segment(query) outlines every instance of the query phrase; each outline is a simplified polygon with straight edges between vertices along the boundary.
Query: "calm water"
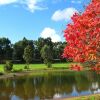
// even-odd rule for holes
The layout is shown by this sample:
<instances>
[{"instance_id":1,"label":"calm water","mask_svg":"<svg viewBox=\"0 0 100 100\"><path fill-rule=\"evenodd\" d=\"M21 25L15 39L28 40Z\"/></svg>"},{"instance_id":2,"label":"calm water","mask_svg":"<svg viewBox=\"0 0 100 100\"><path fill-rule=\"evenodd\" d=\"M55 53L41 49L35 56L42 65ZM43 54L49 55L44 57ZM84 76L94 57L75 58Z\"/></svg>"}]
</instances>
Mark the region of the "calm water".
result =
<instances>
[{"instance_id":1,"label":"calm water","mask_svg":"<svg viewBox=\"0 0 100 100\"><path fill-rule=\"evenodd\" d=\"M50 73L43 73L35 75L20 77L21 78L8 79L0 80L0 100L49 100L61 98L74 96L85 95L96 93L100 93L100 75L96 75L95 73L87 72L78 72L80 73L74 72L76 73L70 72L52 72L54 73L48 72Z\"/></svg>"}]
</instances>

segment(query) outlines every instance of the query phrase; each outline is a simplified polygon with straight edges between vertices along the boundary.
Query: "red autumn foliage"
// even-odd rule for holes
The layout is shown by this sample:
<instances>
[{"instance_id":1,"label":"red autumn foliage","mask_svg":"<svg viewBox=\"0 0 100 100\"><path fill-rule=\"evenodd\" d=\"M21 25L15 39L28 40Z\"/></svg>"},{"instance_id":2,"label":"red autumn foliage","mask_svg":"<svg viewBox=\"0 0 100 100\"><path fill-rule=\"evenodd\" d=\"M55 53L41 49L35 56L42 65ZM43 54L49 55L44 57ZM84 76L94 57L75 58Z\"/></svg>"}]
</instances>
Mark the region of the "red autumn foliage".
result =
<instances>
[{"instance_id":1,"label":"red autumn foliage","mask_svg":"<svg viewBox=\"0 0 100 100\"><path fill-rule=\"evenodd\" d=\"M75 64L77 65L71 65L70 69L75 71L79 71L83 70L83 67L79 65Z\"/></svg>"},{"instance_id":2,"label":"red autumn foliage","mask_svg":"<svg viewBox=\"0 0 100 100\"><path fill-rule=\"evenodd\" d=\"M91 70L96 71L100 71L100 67L92 67Z\"/></svg>"},{"instance_id":3,"label":"red autumn foliage","mask_svg":"<svg viewBox=\"0 0 100 100\"><path fill-rule=\"evenodd\" d=\"M98 65L91 68L91 70L97 72L97 74L100 74L100 64L98 64Z\"/></svg>"},{"instance_id":4,"label":"red autumn foliage","mask_svg":"<svg viewBox=\"0 0 100 100\"><path fill-rule=\"evenodd\" d=\"M71 58L75 61L78 62L82 62L82 63L86 61L92 60L92 61L94 60L98 62L95 65L96 67L100 67L100 0L92 0L90 4L87 6L85 10L81 15L77 13L75 13L71 19L72 19L72 23L68 24L64 32L64 36L66 40L67 44L67 45L64 50L63 57L67 58ZM99 63L99 66L98 65Z\"/></svg>"}]
</instances>

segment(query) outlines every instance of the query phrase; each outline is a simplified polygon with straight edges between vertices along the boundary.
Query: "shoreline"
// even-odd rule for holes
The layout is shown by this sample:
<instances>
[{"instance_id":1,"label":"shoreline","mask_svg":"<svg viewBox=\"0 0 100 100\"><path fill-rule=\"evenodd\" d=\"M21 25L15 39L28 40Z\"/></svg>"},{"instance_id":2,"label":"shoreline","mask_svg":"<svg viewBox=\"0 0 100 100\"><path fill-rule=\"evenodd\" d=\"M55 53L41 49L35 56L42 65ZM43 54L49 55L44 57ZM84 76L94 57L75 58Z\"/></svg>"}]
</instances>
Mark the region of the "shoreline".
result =
<instances>
[{"instance_id":1,"label":"shoreline","mask_svg":"<svg viewBox=\"0 0 100 100\"><path fill-rule=\"evenodd\" d=\"M60 100L100 100L100 94L98 92L97 94L93 94L81 96L72 97L59 99Z\"/></svg>"},{"instance_id":2,"label":"shoreline","mask_svg":"<svg viewBox=\"0 0 100 100\"><path fill-rule=\"evenodd\" d=\"M8 79L21 77L27 75L33 75L39 73L53 72L75 72L75 71L68 69L63 68L65 69L62 68L62 69L57 68L59 69L55 69L49 68L50 69L46 68L48 69L39 69L27 70L15 72L11 71L13 72L4 73L1 75L0 76L0 80L3 79ZM86 70L84 71L88 71L90 70ZM81 71L80 70L80 72L81 72Z\"/></svg>"},{"instance_id":3,"label":"shoreline","mask_svg":"<svg viewBox=\"0 0 100 100\"><path fill-rule=\"evenodd\" d=\"M9 79L17 77L17 78L20 77L27 75L32 75L33 73L33 75L37 73L43 73L50 72L54 72L65 71L66 72L71 70L65 69L45 69L37 70L39 69L35 70L29 70L18 72L13 72L5 73L2 75L0 75L0 80L3 79Z\"/></svg>"}]
</instances>

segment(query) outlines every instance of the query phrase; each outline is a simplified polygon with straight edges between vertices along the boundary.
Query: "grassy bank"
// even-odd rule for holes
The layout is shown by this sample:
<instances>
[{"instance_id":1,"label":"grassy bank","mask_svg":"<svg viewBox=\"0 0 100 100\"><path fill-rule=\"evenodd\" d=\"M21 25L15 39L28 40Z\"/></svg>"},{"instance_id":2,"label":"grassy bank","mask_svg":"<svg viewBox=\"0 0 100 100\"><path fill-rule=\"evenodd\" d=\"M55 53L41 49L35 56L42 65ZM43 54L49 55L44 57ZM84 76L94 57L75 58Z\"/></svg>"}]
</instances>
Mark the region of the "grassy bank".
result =
<instances>
[{"instance_id":1,"label":"grassy bank","mask_svg":"<svg viewBox=\"0 0 100 100\"><path fill-rule=\"evenodd\" d=\"M65 69L69 68L69 67L71 63L54 63L56 64L52 64L52 68L50 69ZM46 65L44 64L30 64L30 68L29 66L30 69L28 70L37 70L48 69ZM13 70L11 71L24 71L25 69L24 70L25 64L14 64L13 66ZM0 72L4 72L3 66L5 65L1 64L0 67Z\"/></svg>"},{"instance_id":2,"label":"grassy bank","mask_svg":"<svg viewBox=\"0 0 100 100\"><path fill-rule=\"evenodd\" d=\"M78 97L66 98L61 100L100 100L100 94L94 94L92 95L82 96Z\"/></svg>"}]
</instances>

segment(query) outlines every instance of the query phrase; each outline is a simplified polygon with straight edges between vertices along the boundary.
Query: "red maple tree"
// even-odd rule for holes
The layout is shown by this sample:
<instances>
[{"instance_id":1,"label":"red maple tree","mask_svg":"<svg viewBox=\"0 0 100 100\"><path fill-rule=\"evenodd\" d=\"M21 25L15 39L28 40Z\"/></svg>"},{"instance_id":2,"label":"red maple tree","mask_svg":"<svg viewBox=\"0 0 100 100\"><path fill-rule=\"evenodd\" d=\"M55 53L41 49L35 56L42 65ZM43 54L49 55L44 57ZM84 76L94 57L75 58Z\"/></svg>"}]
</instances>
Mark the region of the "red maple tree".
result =
<instances>
[{"instance_id":1,"label":"red maple tree","mask_svg":"<svg viewBox=\"0 0 100 100\"><path fill-rule=\"evenodd\" d=\"M87 6L85 10L81 15L77 13L75 13L71 19L72 19L72 23L68 24L64 32L64 36L67 42L67 44L64 50L63 57L68 58L72 58L74 61L79 62L83 62L81 63L88 61L96 61L95 66L96 67L100 67L100 0L92 0L90 4Z\"/></svg>"}]
</instances>

